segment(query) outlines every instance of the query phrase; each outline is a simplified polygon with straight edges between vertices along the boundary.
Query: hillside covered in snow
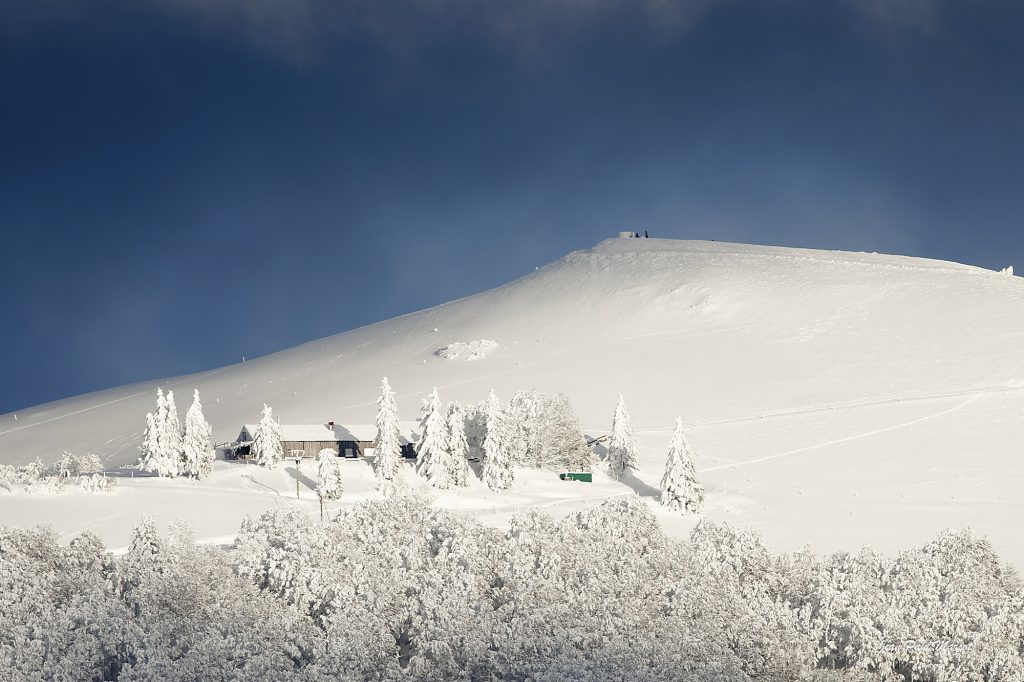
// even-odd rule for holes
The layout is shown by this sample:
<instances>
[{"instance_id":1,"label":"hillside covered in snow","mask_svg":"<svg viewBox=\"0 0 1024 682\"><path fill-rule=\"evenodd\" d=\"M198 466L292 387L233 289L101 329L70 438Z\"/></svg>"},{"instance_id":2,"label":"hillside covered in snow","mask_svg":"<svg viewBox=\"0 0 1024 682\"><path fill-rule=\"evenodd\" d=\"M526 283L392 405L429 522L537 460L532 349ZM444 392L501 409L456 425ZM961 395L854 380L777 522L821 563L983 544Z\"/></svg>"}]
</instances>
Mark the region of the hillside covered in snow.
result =
<instances>
[{"instance_id":1,"label":"hillside covered in snow","mask_svg":"<svg viewBox=\"0 0 1024 682\"><path fill-rule=\"evenodd\" d=\"M757 530L777 549L789 551L808 541L815 550L855 549L867 542L888 553L923 543L942 528L966 525L989 537L1003 557L1024 565L1024 540L1016 530L1024 511L1019 493L1024 475L1024 282L1013 276L959 264L906 257L658 239L613 239L570 255L503 287L215 371L127 386L67 399L0 417L0 463L21 465L35 458L54 462L63 450L99 455L111 469L134 461L157 386L173 389L183 402L198 387L217 442L229 441L269 403L285 424L372 424L380 379L386 375L397 392L401 419L415 420L422 399L435 386L444 400L479 403L491 388L504 400L521 388L567 394L589 436L607 432L618 392L628 403L640 448L640 469L629 483L551 484L550 496L587 498L633 492L654 498L674 418L682 415L707 494L706 516ZM200 535L234 534L243 515L280 503L259 489L278 484L261 480L244 494L231 486L171 482L158 491L127 486L103 500L0 495L0 516L8 526L50 521L62 532L100 527L115 545L151 504L163 515L204 515ZM480 507L541 505L548 474L538 471L509 493L508 502L488 498ZM658 518L668 533L689 530L690 520L662 513ZM457 499L437 502L458 509Z\"/></svg>"}]
</instances>

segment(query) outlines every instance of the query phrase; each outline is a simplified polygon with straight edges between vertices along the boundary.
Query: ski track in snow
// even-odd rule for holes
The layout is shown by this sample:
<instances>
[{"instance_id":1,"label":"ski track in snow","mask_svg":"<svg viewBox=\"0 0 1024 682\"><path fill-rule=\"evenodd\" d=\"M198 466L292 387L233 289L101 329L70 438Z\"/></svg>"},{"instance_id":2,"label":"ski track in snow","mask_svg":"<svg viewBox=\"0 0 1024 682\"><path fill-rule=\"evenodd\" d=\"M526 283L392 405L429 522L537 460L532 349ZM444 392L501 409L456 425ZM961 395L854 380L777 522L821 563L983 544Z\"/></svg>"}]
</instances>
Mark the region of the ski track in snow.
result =
<instances>
[{"instance_id":1,"label":"ski track in snow","mask_svg":"<svg viewBox=\"0 0 1024 682\"><path fill-rule=\"evenodd\" d=\"M295 506L288 497L282 496L279 490L258 480L250 474L243 474L241 478L257 487L247 486L245 489L271 496L274 501L276 506L281 507L280 501L284 501L289 508Z\"/></svg>"},{"instance_id":2,"label":"ski track in snow","mask_svg":"<svg viewBox=\"0 0 1024 682\"><path fill-rule=\"evenodd\" d=\"M904 404L968 396L979 397L1024 391L1024 387L1001 387L997 388L982 388L903 397L890 397L824 406L816 406L769 411L758 415L692 422L684 425L689 429L698 429L714 426L725 425L826 412L841 411L892 404ZM675 427L666 426L643 429L633 429L634 434L669 432ZM607 431L607 427L583 427L586 432L603 433Z\"/></svg>"},{"instance_id":3,"label":"ski track in snow","mask_svg":"<svg viewBox=\"0 0 1024 682\"><path fill-rule=\"evenodd\" d=\"M8 429L0 432L1 436L57 421L73 416L91 411L150 393L152 389L147 389L104 402L88 406L84 408L38 421ZM224 367L171 383L166 384L167 389L182 385L188 381L192 383L207 379L232 367L230 365Z\"/></svg>"},{"instance_id":4,"label":"ski track in snow","mask_svg":"<svg viewBox=\"0 0 1024 682\"><path fill-rule=\"evenodd\" d=\"M736 469L748 465L786 457L830 446L904 428L956 412L960 410L981 397L981 395L972 395L962 402L950 408L934 413L886 427L836 439L758 458L722 465L700 469L697 473L704 473L728 469Z\"/></svg>"}]
</instances>

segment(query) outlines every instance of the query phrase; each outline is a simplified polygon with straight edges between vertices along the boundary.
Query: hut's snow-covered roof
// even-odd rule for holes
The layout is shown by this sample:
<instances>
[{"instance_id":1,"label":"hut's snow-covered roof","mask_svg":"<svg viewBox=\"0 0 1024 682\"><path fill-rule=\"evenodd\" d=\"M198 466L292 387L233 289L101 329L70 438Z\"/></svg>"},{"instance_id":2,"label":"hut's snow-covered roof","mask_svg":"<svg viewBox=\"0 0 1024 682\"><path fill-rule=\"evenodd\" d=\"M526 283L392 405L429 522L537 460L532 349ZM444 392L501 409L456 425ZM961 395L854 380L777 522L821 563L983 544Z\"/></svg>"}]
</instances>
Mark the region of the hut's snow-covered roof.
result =
<instances>
[{"instance_id":1,"label":"hut's snow-covered roof","mask_svg":"<svg viewBox=\"0 0 1024 682\"><path fill-rule=\"evenodd\" d=\"M372 442L376 437L376 427L372 425L343 425L335 423L332 428L327 424L308 424L304 425L284 424L280 425L282 441L300 442L321 441L351 441ZM257 424L245 424L244 433L240 435L239 440L251 440L257 429ZM403 433L400 439L402 443L409 442Z\"/></svg>"}]
</instances>

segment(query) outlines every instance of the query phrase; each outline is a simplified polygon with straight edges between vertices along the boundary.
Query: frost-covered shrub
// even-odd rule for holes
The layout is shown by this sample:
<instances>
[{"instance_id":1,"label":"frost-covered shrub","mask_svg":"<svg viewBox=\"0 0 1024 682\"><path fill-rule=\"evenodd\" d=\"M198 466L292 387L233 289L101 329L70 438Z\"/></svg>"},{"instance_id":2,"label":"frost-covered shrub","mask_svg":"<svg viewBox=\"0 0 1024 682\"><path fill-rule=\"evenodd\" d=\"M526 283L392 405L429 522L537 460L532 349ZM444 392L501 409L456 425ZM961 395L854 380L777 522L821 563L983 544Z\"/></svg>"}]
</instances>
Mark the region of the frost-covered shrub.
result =
<instances>
[{"instance_id":1,"label":"frost-covered shrub","mask_svg":"<svg viewBox=\"0 0 1024 682\"><path fill-rule=\"evenodd\" d=\"M97 455L91 453L84 455L76 455L65 450L55 466L53 473L66 479L72 478L83 474L102 473L104 469L103 463Z\"/></svg>"},{"instance_id":2,"label":"frost-covered shrub","mask_svg":"<svg viewBox=\"0 0 1024 682\"><path fill-rule=\"evenodd\" d=\"M96 455L92 453L78 456L78 469L80 474L98 473L102 473L105 467L101 459Z\"/></svg>"},{"instance_id":3,"label":"frost-covered shrub","mask_svg":"<svg viewBox=\"0 0 1024 682\"><path fill-rule=\"evenodd\" d=\"M38 458L26 465L16 469L5 465L0 465L0 488L12 492L20 486L23 491L30 494L58 494L63 492L65 484L72 478L76 478L83 474L103 471L102 461L94 454L79 456L64 450L59 460L52 467L48 467ZM98 485L106 488L107 483L99 483ZM85 487L85 483L80 480L79 484Z\"/></svg>"},{"instance_id":4,"label":"frost-covered shrub","mask_svg":"<svg viewBox=\"0 0 1024 682\"><path fill-rule=\"evenodd\" d=\"M12 493L18 482L18 472L13 466L0 464L0 488Z\"/></svg>"},{"instance_id":5,"label":"frost-covered shrub","mask_svg":"<svg viewBox=\"0 0 1024 682\"><path fill-rule=\"evenodd\" d=\"M17 483L23 486L25 492L31 494L57 494L62 492L66 479L59 475L57 471L50 469L38 458L32 462L18 469L16 475Z\"/></svg>"},{"instance_id":6,"label":"frost-covered shrub","mask_svg":"<svg viewBox=\"0 0 1024 682\"><path fill-rule=\"evenodd\" d=\"M79 478L79 485L83 491L93 494L112 492L114 487L114 480L103 475L94 473L84 475Z\"/></svg>"},{"instance_id":7,"label":"frost-covered shrub","mask_svg":"<svg viewBox=\"0 0 1024 682\"><path fill-rule=\"evenodd\" d=\"M344 490L341 478L340 460L336 452L330 448L320 450L318 457L317 480L316 492L321 501L326 500L333 500L339 498Z\"/></svg>"}]
</instances>

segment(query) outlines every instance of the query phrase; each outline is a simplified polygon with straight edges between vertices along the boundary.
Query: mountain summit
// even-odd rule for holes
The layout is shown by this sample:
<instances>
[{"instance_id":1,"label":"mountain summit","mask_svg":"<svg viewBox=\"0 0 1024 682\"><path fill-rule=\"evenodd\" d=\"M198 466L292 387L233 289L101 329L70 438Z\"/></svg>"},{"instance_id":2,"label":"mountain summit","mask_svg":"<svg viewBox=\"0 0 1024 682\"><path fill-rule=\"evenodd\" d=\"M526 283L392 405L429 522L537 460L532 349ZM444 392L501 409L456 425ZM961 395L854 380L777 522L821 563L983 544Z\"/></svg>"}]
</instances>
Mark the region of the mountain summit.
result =
<instances>
[{"instance_id":1,"label":"mountain summit","mask_svg":"<svg viewBox=\"0 0 1024 682\"><path fill-rule=\"evenodd\" d=\"M198 387L217 442L229 440L268 403L287 424L372 423L380 378L387 375L396 392L401 419L414 419L423 396L436 386L444 400L479 403L492 387L503 400L522 388L567 394L589 434L607 430L618 392L626 396L641 449L639 479L656 486L675 416L683 416L714 511L716 490L722 491L721 505L767 533L797 523L802 539L811 539L805 526L823 523L818 536L830 546L828 525L853 513L885 526L897 507L903 523L929 528L968 523L1011 544L1001 520L1024 479L1019 456L1024 439L1024 281L1011 275L954 263L898 256L743 245L717 242L618 238L578 251L502 287L214 371L117 388L67 399L0 417L0 463L23 464L38 456L52 462L63 449L97 453L113 466L133 461L158 386L186 395ZM820 520L815 495L833 511Z\"/></svg>"}]
</instances>

